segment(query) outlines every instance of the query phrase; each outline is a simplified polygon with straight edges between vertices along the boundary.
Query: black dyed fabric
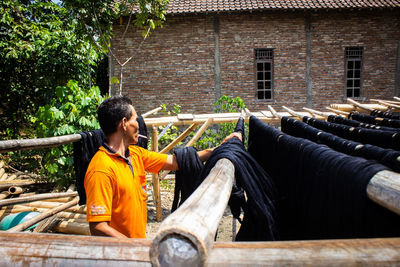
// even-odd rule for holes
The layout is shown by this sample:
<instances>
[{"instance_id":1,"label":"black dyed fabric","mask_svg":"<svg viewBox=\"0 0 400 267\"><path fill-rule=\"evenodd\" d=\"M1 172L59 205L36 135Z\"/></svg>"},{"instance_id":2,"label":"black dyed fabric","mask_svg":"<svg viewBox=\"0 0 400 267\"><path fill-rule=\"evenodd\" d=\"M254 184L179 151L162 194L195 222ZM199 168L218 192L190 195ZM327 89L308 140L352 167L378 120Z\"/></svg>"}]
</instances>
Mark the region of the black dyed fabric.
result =
<instances>
[{"instance_id":1,"label":"black dyed fabric","mask_svg":"<svg viewBox=\"0 0 400 267\"><path fill-rule=\"evenodd\" d=\"M84 185L84 178L89 164L92 158L106 139L105 135L101 129L95 130L84 132L79 133L83 139L73 144L73 150L74 166L76 182L76 186L79 197L79 205L83 205L86 204L86 197Z\"/></svg>"},{"instance_id":2,"label":"black dyed fabric","mask_svg":"<svg viewBox=\"0 0 400 267\"><path fill-rule=\"evenodd\" d=\"M398 132L400 131L400 128L394 128L376 125L374 124L365 123L358 121L344 118L340 116L330 115L327 120L329 122L347 125L349 126L367 128L381 130L387 131Z\"/></svg>"},{"instance_id":3,"label":"black dyed fabric","mask_svg":"<svg viewBox=\"0 0 400 267\"><path fill-rule=\"evenodd\" d=\"M400 115L396 115L392 113L386 111L382 111L378 110L374 109L376 110L372 110L370 114L372 116L384 118L400 120Z\"/></svg>"},{"instance_id":4,"label":"black dyed fabric","mask_svg":"<svg viewBox=\"0 0 400 267\"><path fill-rule=\"evenodd\" d=\"M315 119L305 116L302 121L314 127L341 137L347 139L359 142L363 144L369 144L377 146L384 148L390 148L396 150L400 150L400 133L396 132L373 129L369 129L360 127L353 127L346 125L338 124Z\"/></svg>"},{"instance_id":5,"label":"black dyed fabric","mask_svg":"<svg viewBox=\"0 0 400 267\"><path fill-rule=\"evenodd\" d=\"M373 116L364 114L361 114L357 112L351 112L348 116L349 119L351 119L366 123L375 124L382 126L385 126L395 128L400 128L400 120L395 119L381 118L377 118Z\"/></svg>"},{"instance_id":6,"label":"black dyed fabric","mask_svg":"<svg viewBox=\"0 0 400 267\"><path fill-rule=\"evenodd\" d=\"M244 144L245 136L245 129L244 120L241 116L238 120L238 121L235 127L234 132L240 132L242 136L242 141Z\"/></svg>"},{"instance_id":7,"label":"black dyed fabric","mask_svg":"<svg viewBox=\"0 0 400 267\"><path fill-rule=\"evenodd\" d=\"M187 188L192 187L193 192L208 175L211 170L219 159L226 158L230 160L235 166L235 175L236 185L240 191L236 191L237 196L231 196L229 203L232 209L236 211L232 214L241 215L237 211L243 209L244 214L242 223L239 231L236 237L236 241L259 241L274 240L278 239L277 227L275 221L274 197L275 191L275 187L266 173L263 169L245 150L242 142L236 138L232 138L215 149L210 157L204 167L199 170L201 166L198 162L197 154L193 148L184 148L176 151L179 169L176 175L176 179L180 181L184 179L183 183L191 183ZM247 202L241 192L242 187L247 196ZM174 204L179 200L175 200L176 195L177 196L175 187ZM183 186L177 190L182 190Z\"/></svg>"},{"instance_id":8,"label":"black dyed fabric","mask_svg":"<svg viewBox=\"0 0 400 267\"><path fill-rule=\"evenodd\" d=\"M146 125L142 116L138 114L137 121L139 125L139 134L143 135L144 136L148 137L148 134ZM148 147L148 138L144 138L140 137L138 139L138 143L137 145L143 148L147 149Z\"/></svg>"},{"instance_id":9,"label":"black dyed fabric","mask_svg":"<svg viewBox=\"0 0 400 267\"><path fill-rule=\"evenodd\" d=\"M305 123L289 117L283 117L281 120L281 128L282 132L293 136L307 139L320 144L324 144L335 150L349 155L361 157L366 159L375 160L395 171L400 172L400 151L389 149L367 144L364 145L358 142L345 139L329 133L320 130Z\"/></svg>"},{"instance_id":10,"label":"black dyed fabric","mask_svg":"<svg viewBox=\"0 0 400 267\"><path fill-rule=\"evenodd\" d=\"M200 185L203 180L200 176L201 170L203 169L203 165L198 156L196 149L192 147L186 147L184 148L179 148L174 150L174 153L176 156L179 168L175 175L175 182L174 197L171 212L175 211L196 189Z\"/></svg>"},{"instance_id":11,"label":"black dyed fabric","mask_svg":"<svg viewBox=\"0 0 400 267\"><path fill-rule=\"evenodd\" d=\"M366 188L370 179L378 172L387 168L373 161L351 156L335 151L324 145L317 144L305 139L293 137L283 133L252 116L249 125L249 152L263 167L275 182L278 192L278 200L276 207L280 237L284 240L298 240L344 238L363 238L395 236L400 236L400 216L385 209L368 199L366 192Z\"/></svg>"}]
</instances>

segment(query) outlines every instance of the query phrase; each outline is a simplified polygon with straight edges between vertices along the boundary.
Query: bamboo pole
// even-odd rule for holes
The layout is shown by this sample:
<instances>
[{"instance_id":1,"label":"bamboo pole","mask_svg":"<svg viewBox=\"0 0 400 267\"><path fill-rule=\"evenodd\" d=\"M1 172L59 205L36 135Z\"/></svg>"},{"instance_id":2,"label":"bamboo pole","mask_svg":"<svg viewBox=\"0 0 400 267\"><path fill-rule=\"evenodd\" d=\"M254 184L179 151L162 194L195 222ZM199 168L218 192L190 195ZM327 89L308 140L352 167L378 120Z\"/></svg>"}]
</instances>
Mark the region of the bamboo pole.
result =
<instances>
[{"instance_id":1,"label":"bamboo pole","mask_svg":"<svg viewBox=\"0 0 400 267\"><path fill-rule=\"evenodd\" d=\"M361 104L354 100L350 98L347 98L347 102L351 104L356 107L360 107L359 108L367 111L371 111L374 109L372 108L371 108L365 105Z\"/></svg>"},{"instance_id":2,"label":"bamboo pole","mask_svg":"<svg viewBox=\"0 0 400 267\"><path fill-rule=\"evenodd\" d=\"M277 113L275 109L270 105L267 106L269 110L272 114L274 117L281 119L283 116Z\"/></svg>"},{"instance_id":3,"label":"bamboo pole","mask_svg":"<svg viewBox=\"0 0 400 267\"><path fill-rule=\"evenodd\" d=\"M192 195L173 213L166 218L160 226L159 230L156 236L153 240L150 251L150 255L153 266L185 266L203 266L212 246L216 231L221 218L228 202L234 178L234 165L227 159L221 159L216 164L207 177Z\"/></svg>"},{"instance_id":4,"label":"bamboo pole","mask_svg":"<svg viewBox=\"0 0 400 267\"><path fill-rule=\"evenodd\" d=\"M347 116L349 115L349 112L347 112L336 109L329 107L327 107L325 108L337 114Z\"/></svg>"},{"instance_id":5,"label":"bamboo pole","mask_svg":"<svg viewBox=\"0 0 400 267\"><path fill-rule=\"evenodd\" d=\"M156 219L159 223L162 219L162 211L161 202L160 189L159 178L158 174L152 174L153 195L153 197L156 207ZM151 140L152 151L157 152L158 152L158 139L157 134L158 136L157 128L153 127L152 135Z\"/></svg>"},{"instance_id":6,"label":"bamboo pole","mask_svg":"<svg viewBox=\"0 0 400 267\"><path fill-rule=\"evenodd\" d=\"M34 149L54 147L64 144L75 142L81 140L81 135L77 134L70 135L45 138L31 139L12 140L0 141L0 152L5 152L21 150Z\"/></svg>"},{"instance_id":7,"label":"bamboo pole","mask_svg":"<svg viewBox=\"0 0 400 267\"><path fill-rule=\"evenodd\" d=\"M398 101L400 101L400 97L398 97L394 96L393 98Z\"/></svg>"},{"instance_id":8,"label":"bamboo pole","mask_svg":"<svg viewBox=\"0 0 400 267\"><path fill-rule=\"evenodd\" d=\"M22 180L17 181L13 180L15 181L9 182L7 181L3 183L0 183L0 190L8 189L9 187L14 186L26 186L31 185L36 183L35 181L25 180L26 181Z\"/></svg>"},{"instance_id":9,"label":"bamboo pole","mask_svg":"<svg viewBox=\"0 0 400 267\"><path fill-rule=\"evenodd\" d=\"M160 153L167 153L172 149L180 142L190 134L198 125L199 124L191 124L186 130L173 141L170 144L160 151Z\"/></svg>"},{"instance_id":10,"label":"bamboo pole","mask_svg":"<svg viewBox=\"0 0 400 267\"><path fill-rule=\"evenodd\" d=\"M13 186L8 189L9 194L19 194L23 193L24 189L21 187L17 186Z\"/></svg>"},{"instance_id":11,"label":"bamboo pole","mask_svg":"<svg viewBox=\"0 0 400 267\"><path fill-rule=\"evenodd\" d=\"M192 146L202 135L213 122L213 118L209 118L200 128L196 133L192 139L186 144L187 148L189 146Z\"/></svg>"},{"instance_id":12,"label":"bamboo pole","mask_svg":"<svg viewBox=\"0 0 400 267\"><path fill-rule=\"evenodd\" d=\"M2 179L2 177L5 173L5 169L4 168L0 168L0 181L3 181L5 179Z\"/></svg>"},{"instance_id":13,"label":"bamboo pole","mask_svg":"<svg viewBox=\"0 0 400 267\"><path fill-rule=\"evenodd\" d=\"M385 106L389 106L387 107L393 108L397 110L398 109L400 109L400 105L398 104L396 104L390 103L386 101L378 100L378 103L383 105Z\"/></svg>"},{"instance_id":14,"label":"bamboo pole","mask_svg":"<svg viewBox=\"0 0 400 267\"><path fill-rule=\"evenodd\" d=\"M323 118L327 118L329 116L334 114L331 113L318 111L310 108L304 107L303 108L303 109L311 113Z\"/></svg>"},{"instance_id":15,"label":"bamboo pole","mask_svg":"<svg viewBox=\"0 0 400 267\"><path fill-rule=\"evenodd\" d=\"M400 105L400 102L398 101L389 100L375 99L370 99L368 100L376 102L383 101L388 103L397 104L395 105Z\"/></svg>"},{"instance_id":16,"label":"bamboo pole","mask_svg":"<svg viewBox=\"0 0 400 267\"><path fill-rule=\"evenodd\" d=\"M36 202L25 203L18 206L20 206L36 208L49 209L51 209L59 206L65 204L63 203L54 202L38 201L34 201ZM78 206L69 207L66 211L71 212L86 214L86 206L80 206L76 205Z\"/></svg>"},{"instance_id":17,"label":"bamboo pole","mask_svg":"<svg viewBox=\"0 0 400 267\"><path fill-rule=\"evenodd\" d=\"M88 223L78 222L72 222L62 221L56 225L55 226L54 228L57 232L66 234L83 235L89 236L91 235Z\"/></svg>"},{"instance_id":18,"label":"bamboo pole","mask_svg":"<svg viewBox=\"0 0 400 267\"><path fill-rule=\"evenodd\" d=\"M8 191L4 191L0 193L0 200L3 199L7 198L10 194Z\"/></svg>"},{"instance_id":19,"label":"bamboo pole","mask_svg":"<svg viewBox=\"0 0 400 267\"><path fill-rule=\"evenodd\" d=\"M7 179L7 181L12 181L16 179L18 177L14 174L10 175Z\"/></svg>"},{"instance_id":20,"label":"bamboo pole","mask_svg":"<svg viewBox=\"0 0 400 267\"><path fill-rule=\"evenodd\" d=\"M22 231L39 222L44 219L49 217L55 214L68 208L78 204L79 200L80 199L76 198L75 199L60 206L38 215L14 227L7 230L7 232L17 232Z\"/></svg>"},{"instance_id":21,"label":"bamboo pole","mask_svg":"<svg viewBox=\"0 0 400 267\"><path fill-rule=\"evenodd\" d=\"M369 198L378 204L400 215L400 174L391 171L385 170L379 172L372 178L368 184L367 189L367 194Z\"/></svg>"},{"instance_id":22,"label":"bamboo pole","mask_svg":"<svg viewBox=\"0 0 400 267\"><path fill-rule=\"evenodd\" d=\"M281 107L287 111L287 112L293 116L298 117L301 121L303 117L307 115L302 114L291 109L285 106L283 106ZM309 116L309 113L308 114Z\"/></svg>"},{"instance_id":23,"label":"bamboo pole","mask_svg":"<svg viewBox=\"0 0 400 267\"><path fill-rule=\"evenodd\" d=\"M157 107L157 108L151 110L143 114L142 115L143 118L145 118L153 114L158 112L159 111L163 109L161 107Z\"/></svg>"},{"instance_id":24,"label":"bamboo pole","mask_svg":"<svg viewBox=\"0 0 400 267\"><path fill-rule=\"evenodd\" d=\"M76 191L74 192L52 193L39 194L31 196L15 198L11 199L4 200L0 200L0 207L8 205L23 203L31 202L34 201L48 199L60 197L66 197L77 196L77 192Z\"/></svg>"}]
</instances>

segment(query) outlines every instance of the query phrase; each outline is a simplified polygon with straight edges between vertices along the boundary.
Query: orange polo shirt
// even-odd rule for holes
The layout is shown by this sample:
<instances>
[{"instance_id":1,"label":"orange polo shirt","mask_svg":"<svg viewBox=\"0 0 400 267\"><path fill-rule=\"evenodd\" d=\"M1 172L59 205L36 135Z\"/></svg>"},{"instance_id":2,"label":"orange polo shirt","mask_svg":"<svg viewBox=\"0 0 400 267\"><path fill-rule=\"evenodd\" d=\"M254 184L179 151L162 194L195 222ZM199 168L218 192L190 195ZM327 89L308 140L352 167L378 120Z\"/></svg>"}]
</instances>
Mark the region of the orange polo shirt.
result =
<instances>
[{"instance_id":1,"label":"orange polo shirt","mask_svg":"<svg viewBox=\"0 0 400 267\"><path fill-rule=\"evenodd\" d=\"M129 154L124 157L102 146L92 159L88 167L84 181L87 199L87 222L95 222L110 221L110 226L127 236L133 238L145 238L147 216L146 172L158 173L165 163L168 155L152 152L137 146L129 146ZM133 169L134 176L133 176L131 168Z\"/></svg>"}]
</instances>

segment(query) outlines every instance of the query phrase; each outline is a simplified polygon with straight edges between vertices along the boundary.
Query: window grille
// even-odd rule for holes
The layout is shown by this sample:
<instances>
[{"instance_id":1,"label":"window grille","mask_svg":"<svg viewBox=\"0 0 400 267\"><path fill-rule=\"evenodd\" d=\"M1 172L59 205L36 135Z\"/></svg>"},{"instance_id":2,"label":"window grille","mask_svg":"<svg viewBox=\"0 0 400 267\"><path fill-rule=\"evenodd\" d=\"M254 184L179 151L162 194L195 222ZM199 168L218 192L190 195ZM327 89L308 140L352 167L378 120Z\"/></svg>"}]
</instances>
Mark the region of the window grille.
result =
<instances>
[{"instance_id":1,"label":"window grille","mask_svg":"<svg viewBox=\"0 0 400 267\"><path fill-rule=\"evenodd\" d=\"M363 47L347 47L346 50L346 96L349 97L356 97L356 98L361 96L362 76L362 67L363 51Z\"/></svg>"},{"instance_id":2,"label":"window grille","mask_svg":"<svg viewBox=\"0 0 400 267\"><path fill-rule=\"evenodd\" d=\"M273 49L255 49L255 65L256 79L255 77L256 83L256 91L257 99L272 100L273 96L272 97L273 87Z\"/></svg>"}]
</instances>

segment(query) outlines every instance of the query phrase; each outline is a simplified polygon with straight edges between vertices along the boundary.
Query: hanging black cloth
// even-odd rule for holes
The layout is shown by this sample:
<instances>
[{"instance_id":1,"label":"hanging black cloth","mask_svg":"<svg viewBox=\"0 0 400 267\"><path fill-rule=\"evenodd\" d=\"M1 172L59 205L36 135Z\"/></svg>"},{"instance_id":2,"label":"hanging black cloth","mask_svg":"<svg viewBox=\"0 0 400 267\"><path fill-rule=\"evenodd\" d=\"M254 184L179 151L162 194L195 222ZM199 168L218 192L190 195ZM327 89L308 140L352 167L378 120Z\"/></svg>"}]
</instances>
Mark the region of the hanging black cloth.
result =
<instances>
[{"instance_id":1,"label":"hanging black cloth","mask_svg":"<svg viewBox=\"0 0 400 267\"><path fill-rule=\"evenodd\" d=\"M274 240L278 239L277 227L275 221L275 211L274 206L275 188L267 174L263 169L245 150L243 143L238 138L232 138L215 149L203 168L196 151L190 147L175 150L175 154L177 158L179 169L176 173L176 186L174 194L173 209L182 203L182 195L184 200L201 184L219 159L226 158L230 160L235 167L235 179L234 184L229 202L233 216L240 220L241 208L244 214L241 226L236 238L237 241L259 241ZM239 119L236 130L244 133L244 123ZM246 199L243 192L246 192L247 200ZM178 200L181 193L181 201Z\"/></svg>"},{"instance_id":2,"label":"hanging black cloth","mask_svg":"<svg viewBox=\"0 0 400 267\"><path fill-rule=\"evenodd\" d=\"M375 109L376 110L372 110L370 114L372 116L384 118L400 120L400 115L396 115L390 112L377 110Z\"/></svg>"},{"instance_id":3,"label":"hanging black cloth","mask_svg":"<svg viewBox=\"0 0 400 267\"><path fill-rule=\"evenodd\" d=\"M83 205L86 204L86 197L84 185L84 178L89 164L92 158L106 139L105 135L101 129L84 132L79 132L82 138L80 141L73 143L73 150L74 166L76 182L76 186L79 197L79 205Z\"/></svg>"},{"instance_id":4,"label":"hanging black cloth","mask_svg":"<svg viewBox=\"0 0 400 267\"><path fill-rule=\"evenodd\" d=\"M335 123L342 124L355 127L360 127L374 129L388 131L396 132L400 132L400 128L394 128L376 125L374 124L365 123L358 121L344 118L340 116L333 115L329 115L327 121L330 122Z\"/></svg>"},{"instance_id":5,"label":"hanging black cloth","mask_svg":"<svg viewBox=\"0 0 400 267\"><path fill-rule=\"evenodd\" d=\"M347 139L359 142L363 144L369 144L377 146L384 148L390 148L396 150L400 150L400 133L396 132L373 129L369 129L360 127L353 127L345 125L322 121L323 120L319 120L305 116L302 121L314 127L341 137Z\"/></svg>"},{"instance_id":6,"label":"hanging black cloth","mask_svg":"<svg viewBox=\"0 0 400 267\"><path fill-rule=\"evenodd\" d=\"M375 160L395 171L400 172L400 151L389 149L367 144L364 145L358 142L345 139L327 132L322 131L296 119L286 117L281 118L281 128L282 132L293 136L307 139L320 144L324 144L339 152L341 152L349 155L361 157L367 159Z\"/></svg>"},{"instance_id":7,"label":"hanging black cloth","mask_svg":"<svg viewBox=\"0 0 400 267\"><path fill-rule=\"evenodd\" d=\"M289 136L266 124L252 115L249 126L249 152L263 167L275 182L278 190L278 201L276 207L280 236L282 240L328 239L333 238L356 238L400 236L400 216L381 207L367 198L366 188L370 179L378 172L387 168L373 161L346 155L331 149L324 145L317 144L305 139Z\"/></svg>"},{"instance_id":8,"label":"hanging black cloth","mask_svg":"<svg viewBox=\"0 0 400 267\"><path fill-rule=\"evenodd\" d=\"M373 116L364 114L361 114L357 112L350 112L350 115L349 113L348 118L362 122L384 126L395 128L400 128L400 120L395 119L381 118L377 118Z\"/></svg>"}]
</instances>

